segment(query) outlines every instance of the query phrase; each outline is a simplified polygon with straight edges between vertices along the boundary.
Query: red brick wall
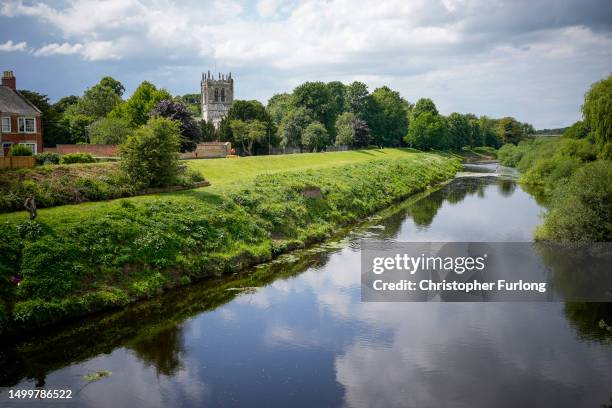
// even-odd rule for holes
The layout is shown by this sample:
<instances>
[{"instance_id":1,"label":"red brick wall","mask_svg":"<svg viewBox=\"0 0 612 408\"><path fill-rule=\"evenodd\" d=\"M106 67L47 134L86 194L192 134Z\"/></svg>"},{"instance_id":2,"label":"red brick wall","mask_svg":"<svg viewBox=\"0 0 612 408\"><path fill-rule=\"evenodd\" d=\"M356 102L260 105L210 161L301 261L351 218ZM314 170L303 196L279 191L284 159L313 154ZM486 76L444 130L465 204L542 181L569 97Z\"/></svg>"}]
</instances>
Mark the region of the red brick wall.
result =
<instances>
[{"instance_id":1,"label":"red brick wall","mask_svg":"<svg viewBox=\"0 0 612 408\"><path fill-rule=\"evenodd\" d=\"M78 153L89 153L95 157L114 157L118 156L118 145L87 144L59 144L55 147L54 151L59 154Z\"/></svg>"}]
</instances>

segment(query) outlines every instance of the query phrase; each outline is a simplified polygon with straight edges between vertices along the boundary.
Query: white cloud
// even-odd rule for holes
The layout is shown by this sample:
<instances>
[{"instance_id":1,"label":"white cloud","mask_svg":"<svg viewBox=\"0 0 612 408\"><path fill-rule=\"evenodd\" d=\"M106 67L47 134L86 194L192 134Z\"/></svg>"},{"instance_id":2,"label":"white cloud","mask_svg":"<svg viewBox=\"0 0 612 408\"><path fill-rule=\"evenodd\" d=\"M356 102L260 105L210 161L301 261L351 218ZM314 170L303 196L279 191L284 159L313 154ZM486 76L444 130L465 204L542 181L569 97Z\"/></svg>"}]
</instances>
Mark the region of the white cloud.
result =
<instances>
[{"instance_id":1,"label":"white cloud","mask_svg":"<svg viewBox=\"0 0 612 408\"><path fill-rule=\"evenodd\" d=\"M55 43L48 44L38 49L34 53L34 55L39 56L64 55L70 55L78 53L83 49L83 45L78 43L72 44L65 42L61 44Z\"/></svg>"},{"instance_id":2,"label":"white cloud","mask_svg":"<svg viewBox=\"0 0 612 408\"><path fill-rule=\"evenodd\" d=\"M612 6L606 8L596 0L571 0L560 5L554 0L541 0L537 2L492 2L485 0L388 0L364 0L357 4L350 0L316 0L305 2L282 0L260 0L256 3L188 0L180 2L165 0L70 0L63 7L54 2L27 3L21 0L9 0L0 5L0 15L7 17L29 17L40 20L62 39L39 49L38 55L73 54L90 61L122 60L148 66L176 67L180 70L187 66L203 70L214 65L245 75L260 76L264 72L274 72L274 89L252 86L259 94L244 96L265 98L285 86L310 79L343 80L366 79L371 87L387 83L409 97L441 96L440 103L453 110L497 115L497 111L473 98L469 105L463 105L472 94L486 95L494 87L506 87L506 106L520 107L526 95L534 100L543 94L555 96L558 102L569 95L558 84L573 82L572 95L582 94L589 84L609 72L600 67L612 66L611 28ZM538 93L516 87L517 83L527 85L539 83L557 84ZM558 122L574 120L567 108L562 112L555 107ZM486 85L478 85L476 72L489 80ZM534 120L526 105L524 120ZM552 108L546 115L555 115ZM445 91L453 88L454 95Z\"/></svg>"},{"instance_id":3,"label":"white cloud","mask_svg":"<svg viewBox=\"0 0 612 408\"><path fill-rule=\"evenodd\" d=\"M13 52L20 51L22 52L27 51L27 43L25 42L14 43L12 40L9 40L4 43L0 43L0 51L9 52Z\"/></svg>"}]
</instances>

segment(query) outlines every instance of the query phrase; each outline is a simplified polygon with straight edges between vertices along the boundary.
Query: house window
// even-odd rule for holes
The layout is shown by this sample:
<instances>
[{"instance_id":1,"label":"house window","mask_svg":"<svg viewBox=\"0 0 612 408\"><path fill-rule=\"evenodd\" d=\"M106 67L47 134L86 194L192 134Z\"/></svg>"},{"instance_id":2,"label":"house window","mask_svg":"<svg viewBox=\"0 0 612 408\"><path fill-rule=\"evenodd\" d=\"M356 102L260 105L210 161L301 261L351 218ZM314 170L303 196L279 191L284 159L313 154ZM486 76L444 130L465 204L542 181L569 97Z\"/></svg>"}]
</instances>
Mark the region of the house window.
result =
<instances>
[{"instance_id":1,"label":"house window","mask_svg":"<svg viewBox=\"0 0 612 408\"><path fill-rule=\"evenodd\" d=\"M20 144L25 146L29 148L32 152L32 154L36 154L37 153L36 144L34 143L20 143Z\"/></svg>"},{"instance_id":2,"label":"house window","mask_svg":"<svg viewBox=\"0 0 612 408\"><path fill-rule=\"evenodd\" d=\"M18 119L18 123L19 133L36 133L36 129L35 118L21 117L19 118Z\"/></svg>"},{"instance_id":3,"label":"house window","mask_svg":"<svg viewBox=\"0 0 612 408\"><path fill-rule=\"evenodd\" d=\"M9 117L2 117L1 120L1 132L4 133L11 133L11 118Z\"/></svg>"}]
</instances>

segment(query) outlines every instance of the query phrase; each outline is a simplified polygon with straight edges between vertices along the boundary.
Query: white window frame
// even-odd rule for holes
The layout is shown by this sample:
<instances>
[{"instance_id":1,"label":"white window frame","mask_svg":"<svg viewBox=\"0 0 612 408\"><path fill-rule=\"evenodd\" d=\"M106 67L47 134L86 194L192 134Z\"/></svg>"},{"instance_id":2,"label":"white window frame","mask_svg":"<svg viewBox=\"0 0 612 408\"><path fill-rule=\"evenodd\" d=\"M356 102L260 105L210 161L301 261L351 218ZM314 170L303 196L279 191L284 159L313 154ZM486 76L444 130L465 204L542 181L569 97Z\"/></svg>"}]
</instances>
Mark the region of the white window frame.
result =
<instances>
[{"instance_id":1,"label":"white window frame","mask_svg":"<svg viewBox=\"0 0 612 408\"><path fill-rule=\"evenodd\" d=\"M31 148L32 152L33 155L37 154L37 146L36 142L20 142L17 144L24 145Z\"/></svg>"},{"instance_id":2,"label":"white window frame","mask_svg":"<svg viewBox=\"0 0 612 408\"><path fill-rule=\"evenodd\" d=\"M29 134L36 133L36 119L33 117L19 117L18 120L18 127L19 133L27 133ZM33 121L32 122L32 130L30 131L27 130L28 126L27 127L28 121L29 120Z\"/></svg>"},{"instance_id":3,"label":"white window frame","mask_svg":"<svg viewBox=\"0 0 612 408\"><path fill-rule=\"evenodd\" d=\"M1 122L0 127L1 125L0 132L3 133L12 133L12 128L11 130L12 124L11 117L7 116L2 116L0 120L1 120ZM6 123L8 123L8 126L5 126Z\"/></svg>"}]
</instances>

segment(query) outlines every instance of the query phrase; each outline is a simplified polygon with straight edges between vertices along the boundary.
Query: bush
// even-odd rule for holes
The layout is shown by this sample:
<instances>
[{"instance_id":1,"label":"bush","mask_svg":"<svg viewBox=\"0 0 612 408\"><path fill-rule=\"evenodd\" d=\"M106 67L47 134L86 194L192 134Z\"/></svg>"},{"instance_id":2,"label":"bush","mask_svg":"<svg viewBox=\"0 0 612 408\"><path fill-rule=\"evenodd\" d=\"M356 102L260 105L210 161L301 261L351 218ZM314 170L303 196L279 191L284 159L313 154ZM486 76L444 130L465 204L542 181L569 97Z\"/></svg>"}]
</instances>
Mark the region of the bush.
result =
<instances>
[{"instance_id":1,"label":"bush","mask_svg":"<svg viewBox=\"0 0 612 408\"><path fill-rule=\"evenodd\" d=\"M56 153L50 152L46 152L44 153L40 153L34 156L38 165L58 164L60 161L60 155Z\"/></svg>"},{"instance_id":2,"label":"bush","mask_svg":"<svg viewBox=\"0 0 612 408\"><path fill-rule=\"evenodd\" d=\"M20 144L17 144L13 145L9 152L9 156L18 157L27 156L31 156L33 155L32 150L28 147L24 145Z\"/></svg>"},{"instance_id":3,"label":"bush","mask_svg":"<svg viewBox=\"0 0 612 408\"><path fill-rule=\"evenodd\" d=\"M160 117L152 117L147 124L140 127L120 147L120 153L122 158L121 167L130 180L140 186L145 187L157 187L170 185L176 183L179 166L180 128L180 124L176 121Z\"/></svg>"},{"instance_id":4,"label":"bush","mask_svg":"<svg viewBox=\"0 0 612 408\"><path fill-rule=\"evenodd\" d=\"M70 154L65 154L60 157L59 163L62 164L87 163L93 163L97 161L91 154L87 153L68 153Z\"/></svg>"},{"instance_id":5,"label":"bush","mask_svg":"<svg viewBox=\"0 0 612 408\"><path fill-rule=\"evenodd\" d=\"M547 240L571 242L608 242L612 240L612 182L612 161L602 160L585 165L574 173L567 183L561 184L553 191L550 211L543 224L536 231L536 239Z\"/></svg>"}]
</instances>

